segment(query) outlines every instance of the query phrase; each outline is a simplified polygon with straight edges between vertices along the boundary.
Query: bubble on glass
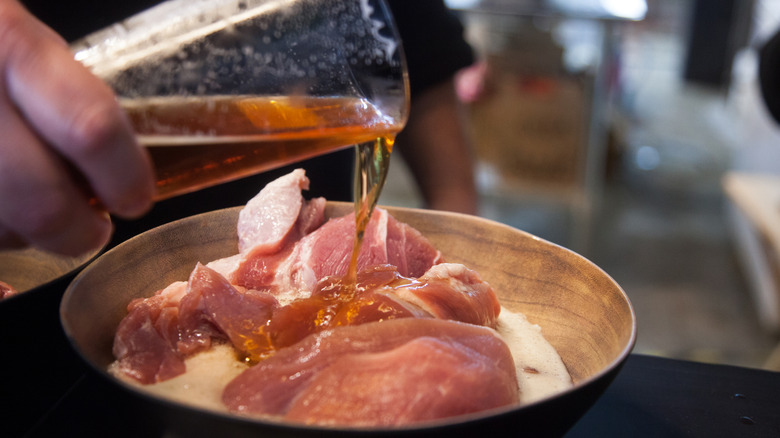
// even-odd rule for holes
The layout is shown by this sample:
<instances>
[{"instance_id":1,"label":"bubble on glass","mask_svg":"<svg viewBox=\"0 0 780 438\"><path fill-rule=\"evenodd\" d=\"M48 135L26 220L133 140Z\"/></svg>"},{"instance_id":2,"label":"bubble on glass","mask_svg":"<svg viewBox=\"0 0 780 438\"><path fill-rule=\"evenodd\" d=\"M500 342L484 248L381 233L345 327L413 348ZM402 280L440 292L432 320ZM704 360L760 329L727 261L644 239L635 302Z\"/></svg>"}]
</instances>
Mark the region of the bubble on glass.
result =
<instances>
[{"instance_id":1,"label":"bubble on glass","mask_svg":"<svg viewBox=\"0 0 780 438\"><path fill-rule=\"evenodd\" d=\"M167 95L187 96L223 93L276 95L298 93L317 95L335 94L365 98L386 94L387 84L373 80L378 71L395 69L399 77L403 68L400 47L394 40L390 24L383 21L386 6L376 0L341 1L326 5L316 0L227 0L219 2L208 0L170 0L144 14L133 17L102 33L94 34L72 46L75 56L103 78L124 98ZM404 87L396 87L395 97L403 97Z\"/></svg>"}]
</instances>

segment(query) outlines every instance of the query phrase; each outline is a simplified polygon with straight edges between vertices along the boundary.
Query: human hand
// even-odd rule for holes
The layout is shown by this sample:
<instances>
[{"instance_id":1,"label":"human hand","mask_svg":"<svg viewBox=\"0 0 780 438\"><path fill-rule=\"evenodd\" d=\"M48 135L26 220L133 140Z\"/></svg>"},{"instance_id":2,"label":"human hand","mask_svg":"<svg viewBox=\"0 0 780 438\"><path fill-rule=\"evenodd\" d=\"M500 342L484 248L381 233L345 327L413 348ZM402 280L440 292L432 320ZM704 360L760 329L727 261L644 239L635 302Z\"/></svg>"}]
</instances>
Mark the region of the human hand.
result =
<instances>
[{"instance_id":1,"label":"human hand","mask_svg":"<svg viewBox=\"0 0 780 438\"><path fill-rule=\"evenodd\" d=\"M108 213L127 218L138 217L150 208L154 190L153 173L148 156L138 144L132 130L111 89L74 59L64 40L30 14L15 0L0 0L0 249L30 245L64 254L77 255L105 244L111 236L111 224Z\"/></svg>"}]
</instances>

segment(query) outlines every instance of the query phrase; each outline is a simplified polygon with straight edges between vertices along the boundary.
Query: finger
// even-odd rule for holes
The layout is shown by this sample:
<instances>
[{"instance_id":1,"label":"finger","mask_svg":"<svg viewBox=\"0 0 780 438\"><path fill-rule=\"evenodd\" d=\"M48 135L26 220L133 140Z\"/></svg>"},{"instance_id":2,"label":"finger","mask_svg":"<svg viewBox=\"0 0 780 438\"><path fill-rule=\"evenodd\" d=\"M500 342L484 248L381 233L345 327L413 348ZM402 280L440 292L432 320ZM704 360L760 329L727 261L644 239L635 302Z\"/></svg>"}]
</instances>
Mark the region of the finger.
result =
<instances>
[{"instance_id":1,"label":"finger","mask_svg":"<svg viewBox=\"0 0 780 438\"><path fill-rule=\"evenodd\" d=\"M40 134L41 138L71 163L85 178L100 201L110 212L127 217L136 217L149 209L154 191L151 165L144 149L139 146L127 119L109 88L74 59L67 47L44 25L31 18L7 31L2 36L11 48L7 55L5 69L9 97L30 125Z\"/></svg>"},{"instance_id":2,"label":"finger","mask_svg":"<svg viewBox=\"0 0 780 438\"><path fill-rule=\"evenodd\" d=\"M9 101L0 95L0 130L3 134L0 139L0 228L5 236L5 244L17 246L20 238L29 244L47 250L72 255L79 255L108 243L111 233L111 223L106 213L92 208L83 192L73 183L67 170L58 157L52 153L29 128L10 105Z\"/></svg>"}]
</instances>

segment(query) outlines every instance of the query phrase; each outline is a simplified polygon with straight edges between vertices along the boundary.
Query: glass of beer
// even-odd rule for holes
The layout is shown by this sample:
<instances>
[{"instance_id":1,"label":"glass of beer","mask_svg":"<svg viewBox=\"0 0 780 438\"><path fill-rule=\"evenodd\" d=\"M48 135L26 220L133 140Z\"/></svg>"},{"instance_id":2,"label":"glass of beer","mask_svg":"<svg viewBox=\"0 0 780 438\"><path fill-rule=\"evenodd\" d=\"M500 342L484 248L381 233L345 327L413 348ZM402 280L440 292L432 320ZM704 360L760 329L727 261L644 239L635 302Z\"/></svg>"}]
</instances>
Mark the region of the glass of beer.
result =
<instances>
[{"instance_id":1,"label":"glass of beer","mask_svg":"<svg viewBox=\"0 0 780 438\"><path fill-rule=\"evenodd\" d=\"M404 126L408 112L408 80L400 42L387 6L380 0L170 0L71 44L74 56L114 89L142 144L147 147L156 169L158 200L275 168L351 145L364 144L391 146L394 136Z\"/></svg>"}]
</instances>

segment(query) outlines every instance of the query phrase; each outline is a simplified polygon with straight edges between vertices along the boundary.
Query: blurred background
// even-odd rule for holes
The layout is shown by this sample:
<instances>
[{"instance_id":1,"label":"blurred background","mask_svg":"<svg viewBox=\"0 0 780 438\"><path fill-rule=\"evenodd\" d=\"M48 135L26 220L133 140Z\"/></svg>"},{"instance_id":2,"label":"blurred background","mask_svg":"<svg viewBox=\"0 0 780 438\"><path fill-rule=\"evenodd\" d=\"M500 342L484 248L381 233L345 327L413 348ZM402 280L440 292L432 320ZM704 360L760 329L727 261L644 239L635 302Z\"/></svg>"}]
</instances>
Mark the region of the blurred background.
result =
<instances>
[{"instance_id":1,"label":"blurred background","mask_svg":"<svg viewBox=\"0 0 780 438\"><path fill-rule=\"evenodd\" d=\"M762 0L450 0L446 3L461 18L479 62L460 73L458 84L476 154L481 207L480 215L519 228L580 253L604 269L622 286L634 304L639 327L635 352L705 362L746 366L780 371L780 143L780 126L769 117L757 86L757 50L780 26L780 1ZM401 160L395 160L380 202L386 205L420 206L419 197Z\"/></svg>"}]
</instances>

